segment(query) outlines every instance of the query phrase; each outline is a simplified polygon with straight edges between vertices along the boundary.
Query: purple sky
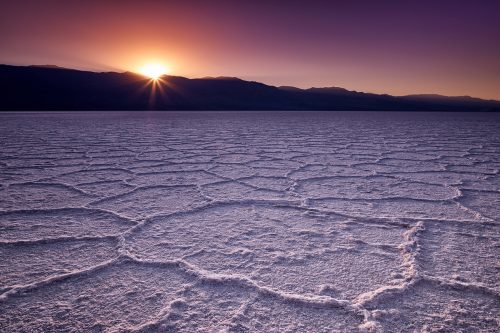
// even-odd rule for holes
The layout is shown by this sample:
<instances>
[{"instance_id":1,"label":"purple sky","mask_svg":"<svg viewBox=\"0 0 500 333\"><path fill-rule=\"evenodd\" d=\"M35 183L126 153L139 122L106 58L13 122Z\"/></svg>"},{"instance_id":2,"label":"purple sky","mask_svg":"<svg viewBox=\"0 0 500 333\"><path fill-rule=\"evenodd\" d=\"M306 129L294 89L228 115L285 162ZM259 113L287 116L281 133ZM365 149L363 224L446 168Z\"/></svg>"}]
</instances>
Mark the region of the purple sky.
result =
<instances>
[{"instance_id":1,"label":"purple sky","mask_svg":"<svg viewBox=\"0 0 500 333\"><path fill-rule=\"evenodd\" d=\"M354 90L401 95L413 93L437 93L449 95L464 95L500 99L500 1L481 0L471 1L449 0L419 1L281 1L277 0L259 1L104 1L29 1L17 0L0 2L0 63L15 64L53 64L80 69L134 71L146 63L159 62L171 68L171 73L191 77L214 76L235 76L276 85L313 86L339 86Z\"/></svg>"}]
</instances>

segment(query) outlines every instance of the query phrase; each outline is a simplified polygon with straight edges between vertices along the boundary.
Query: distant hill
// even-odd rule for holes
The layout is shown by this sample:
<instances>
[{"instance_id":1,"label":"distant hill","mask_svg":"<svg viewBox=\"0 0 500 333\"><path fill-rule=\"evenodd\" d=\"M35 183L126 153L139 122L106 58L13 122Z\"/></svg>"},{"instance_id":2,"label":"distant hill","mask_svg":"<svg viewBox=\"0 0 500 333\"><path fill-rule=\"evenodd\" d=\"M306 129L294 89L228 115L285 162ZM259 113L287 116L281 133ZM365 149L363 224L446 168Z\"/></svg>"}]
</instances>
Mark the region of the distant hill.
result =
<instances>
[{"instance_id":1,"label":"distant hill","mask_svg":"<svg viewBox=\"0 0 500 333\"><path fill-rule=\"evenodd\" d=\"M165 76L153 87L149 79L131 72L120 73L112 72L99 73L69 69L49 65L39 66L18 66L0 65L0 110L169 110L379 110L402 111L500 111L500 102L468 97L449 97L437 95L412 95L400 97L350 91L338 87L301 89L293 87L276 87L230 77L224 77L192 79L176 76Z\"/></svg>"}]
</instances>

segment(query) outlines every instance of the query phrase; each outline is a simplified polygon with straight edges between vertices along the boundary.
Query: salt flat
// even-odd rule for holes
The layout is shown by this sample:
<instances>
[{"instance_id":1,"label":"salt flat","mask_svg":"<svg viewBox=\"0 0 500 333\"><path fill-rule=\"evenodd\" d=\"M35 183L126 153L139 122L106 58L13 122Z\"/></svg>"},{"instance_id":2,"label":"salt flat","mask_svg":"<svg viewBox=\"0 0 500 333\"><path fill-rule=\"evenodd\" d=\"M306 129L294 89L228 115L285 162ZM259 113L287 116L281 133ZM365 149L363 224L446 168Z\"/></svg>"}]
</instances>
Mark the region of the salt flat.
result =
<instances>
[{"instance_id":1,"label":"salt flat","mask_svg":"<svg viewBox=\"0 0 500 333\"><path fill-rule=\"evenodd\" d=\"M500 328L500 114L353 112L212 112L162 113L0 113L0 332L459 332L498 332Z\"/></svg>"}]
</instances>

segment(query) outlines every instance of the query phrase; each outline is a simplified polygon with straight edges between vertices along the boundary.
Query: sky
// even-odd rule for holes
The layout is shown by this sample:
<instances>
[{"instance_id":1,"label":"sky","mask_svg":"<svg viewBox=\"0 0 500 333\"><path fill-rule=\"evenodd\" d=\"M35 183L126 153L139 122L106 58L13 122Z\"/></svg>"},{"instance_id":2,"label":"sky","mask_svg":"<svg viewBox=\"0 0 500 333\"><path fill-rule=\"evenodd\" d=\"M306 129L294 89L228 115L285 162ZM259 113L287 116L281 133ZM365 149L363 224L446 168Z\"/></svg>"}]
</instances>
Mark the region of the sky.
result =
<instances>
[{"instance_id":1,"label":"sky","mask_svg":"<svg viewBox=\"0 0 500 333\"><path fill-rule=\"evenodd\" d=\"M158 0L84 1L59 0L31 1L24 0L6 1L0 2L0 63L17 65L46 64L96 71L137 71L147 63L160 63L169 68L170 74L190 77L233 76L279 86L286 85L304 88L334 86L360 91L398 95L421 93L434 93L456 96L466 95L500 100L500 0L453 1L447 0L350 1L294 0L240 1L206 0L162 1Z\"/></svg>"}]
</instances>

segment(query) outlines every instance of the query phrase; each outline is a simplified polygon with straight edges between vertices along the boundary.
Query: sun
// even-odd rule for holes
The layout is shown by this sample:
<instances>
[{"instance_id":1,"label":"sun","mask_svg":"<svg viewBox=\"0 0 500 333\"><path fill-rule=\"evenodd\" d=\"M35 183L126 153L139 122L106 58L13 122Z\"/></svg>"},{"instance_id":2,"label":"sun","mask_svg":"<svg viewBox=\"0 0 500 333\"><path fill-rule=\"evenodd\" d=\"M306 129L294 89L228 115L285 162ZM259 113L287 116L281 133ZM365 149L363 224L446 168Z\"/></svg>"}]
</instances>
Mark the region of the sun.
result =
<instances>
[{"instance_id":1,"label":"sun","mask_svg":"<svg viewBox=\"0 0 500 333\"><path fill-rule=\"evenodd\" d=\"M160 79L159 78L163 75L164 75L168 73L168 68L163 65L159 63L149 63L140 68L139 71L142 75L149 77L154 80Z\"/></svg>"}]
</instances>

